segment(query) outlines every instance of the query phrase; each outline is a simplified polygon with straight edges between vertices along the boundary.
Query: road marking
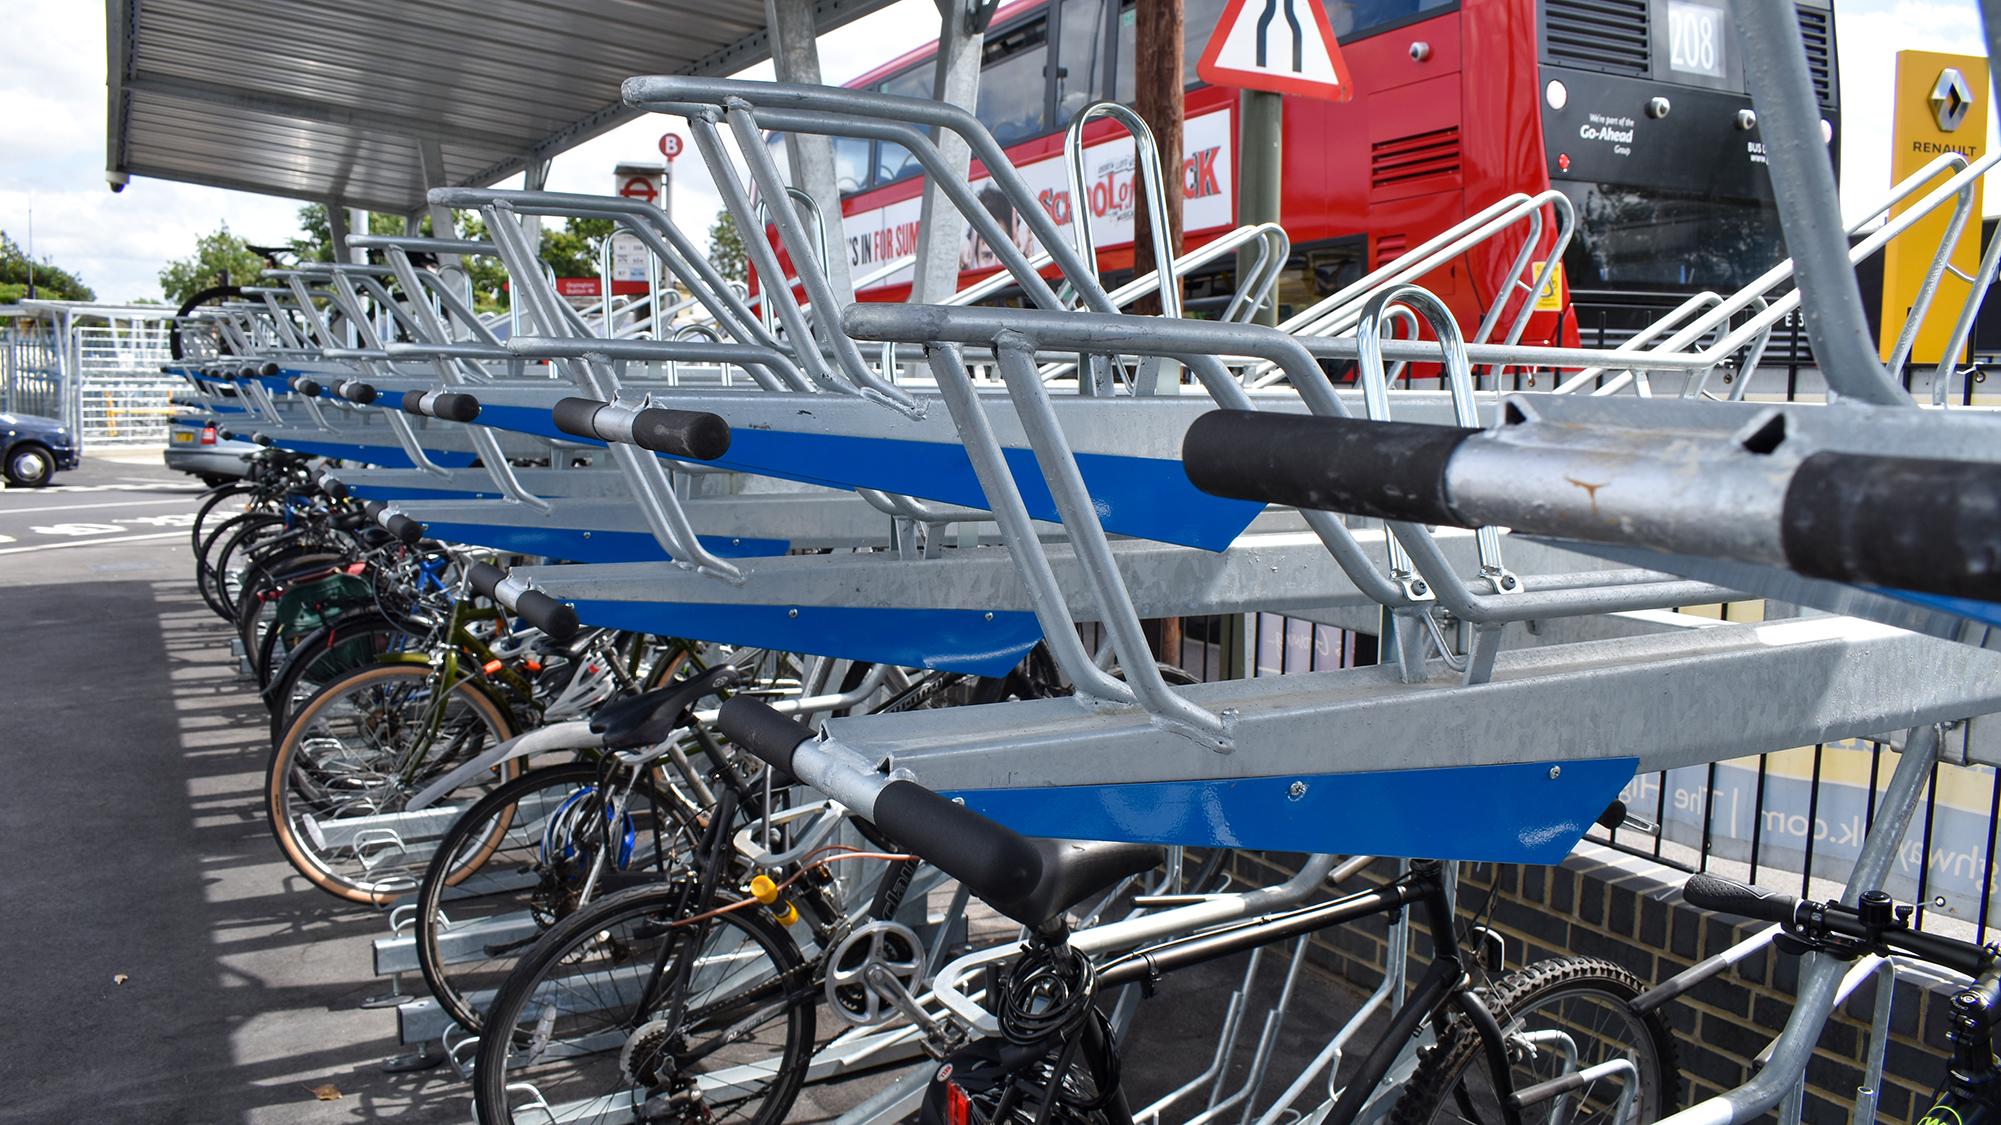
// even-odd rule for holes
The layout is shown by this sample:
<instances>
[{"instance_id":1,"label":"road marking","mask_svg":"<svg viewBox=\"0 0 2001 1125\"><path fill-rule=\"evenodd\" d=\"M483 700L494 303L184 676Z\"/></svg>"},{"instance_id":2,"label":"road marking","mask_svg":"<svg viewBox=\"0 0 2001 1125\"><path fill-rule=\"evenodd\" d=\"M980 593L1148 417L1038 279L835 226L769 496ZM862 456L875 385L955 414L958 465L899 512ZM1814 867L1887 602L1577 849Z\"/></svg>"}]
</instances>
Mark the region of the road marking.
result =
<instances>
[{"instance_id":1,"label":"road marking","mask_svg":"<svg viewBox=\"0 0 2001 1125\"><path fill-rule=\"evenodd\" d=\"M22 547L0 549L0 555L8 555L57 549L120 543L127 543L167 539L184 538L184 532L171 532L169 533L141 535L102 539L75 540Z\"/></svg>"},{"instance_id":2,"label":"road marking","mask_svg":"<svg viewBox=\"0 0 2001 1125\"><path fill-rule=\"evenodd\" d=\"M37 534L48 535L81 536L115 534L127 529L115 523L82 523L78 522L31 526L29 530Z\"/></svg>"},{"instance_id":3,"label":"road marking","mask_svg":"<svg viewBox=\"0 0 2001 1125\"><path fill-rule=\"evenodd\" d=\"M186 504L186 497L166 500L134 501L92 504L65 505L15 509L11 508L0 508L0 516L41 512L109 508L125 506L151 506L175 504Z\"/></svg>"}]
</instances>

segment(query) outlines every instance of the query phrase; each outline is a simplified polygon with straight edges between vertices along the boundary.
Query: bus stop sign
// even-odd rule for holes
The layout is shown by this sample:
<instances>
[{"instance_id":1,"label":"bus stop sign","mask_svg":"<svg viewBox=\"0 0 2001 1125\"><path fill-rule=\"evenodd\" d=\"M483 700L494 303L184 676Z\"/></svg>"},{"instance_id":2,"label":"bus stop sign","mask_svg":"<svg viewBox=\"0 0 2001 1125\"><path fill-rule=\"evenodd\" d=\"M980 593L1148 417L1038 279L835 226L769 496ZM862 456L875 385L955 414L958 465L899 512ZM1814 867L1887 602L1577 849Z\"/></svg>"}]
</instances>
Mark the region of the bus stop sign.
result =
<instances>
[{"instance_id":1,"label":"bus stop sign","mask_svg":"<svg viewBox=\"0 0 2001 1125\"><path fill-rule=\"evenodd\" d=\"M1335 36L1319 0L1229 0L1196 67L1200 78L1211 84L1346 102L1352 97L1352 86Z\"/></svg>"}]
</instances>

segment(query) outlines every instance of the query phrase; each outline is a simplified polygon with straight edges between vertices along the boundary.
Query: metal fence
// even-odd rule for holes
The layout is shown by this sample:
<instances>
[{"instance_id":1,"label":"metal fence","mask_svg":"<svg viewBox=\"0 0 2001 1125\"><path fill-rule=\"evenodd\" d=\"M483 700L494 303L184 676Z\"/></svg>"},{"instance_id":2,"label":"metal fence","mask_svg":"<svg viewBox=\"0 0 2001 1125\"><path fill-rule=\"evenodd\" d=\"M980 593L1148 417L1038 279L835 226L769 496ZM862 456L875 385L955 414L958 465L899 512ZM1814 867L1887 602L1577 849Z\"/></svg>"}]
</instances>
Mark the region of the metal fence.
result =
<instances>
[{"instance_id":1,"label":"metal fence","mask_svg":"<svg viewBox=\"0 0 2001 1125\"><path fill-rule=\"evenodd\" d=\"M0 312L0 409L57 418L73 429L86 446L165 445L174 409L169 398L185 385L159 370L171 358L166 310L63 302L29 302Z\"/></svg>"}]
</instances>

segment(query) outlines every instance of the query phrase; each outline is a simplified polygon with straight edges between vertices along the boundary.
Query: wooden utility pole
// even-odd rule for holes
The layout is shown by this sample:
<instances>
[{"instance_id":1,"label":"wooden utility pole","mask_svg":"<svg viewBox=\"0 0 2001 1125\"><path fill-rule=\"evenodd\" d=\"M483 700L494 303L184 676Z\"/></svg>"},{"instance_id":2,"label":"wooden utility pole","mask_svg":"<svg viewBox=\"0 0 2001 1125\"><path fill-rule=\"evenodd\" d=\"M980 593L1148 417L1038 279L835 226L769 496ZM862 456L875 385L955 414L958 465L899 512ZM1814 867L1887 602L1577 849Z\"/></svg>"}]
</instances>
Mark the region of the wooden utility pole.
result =
<instances>
[{"instance_id":1,"label":"wooden utility pole","mask_svg":"<svg viewBox=\"0 0 2001 1125\"><path fill-rule=\"evenodd\" d=\"M1137 112L1154 134L1163 174L1171 252L1178 257L1182 250L1182 160L1184 121L1184 21L1182 0L1138 0L1135 11L1135 91ZM1155 255L1150 233L1148 197L1137 166L1135 170L1135 277L1155 269ZM1134 311L1156 315L1161 310L1157 296L1148 295L1135 304Z\"/></svg>"}]
</instances>

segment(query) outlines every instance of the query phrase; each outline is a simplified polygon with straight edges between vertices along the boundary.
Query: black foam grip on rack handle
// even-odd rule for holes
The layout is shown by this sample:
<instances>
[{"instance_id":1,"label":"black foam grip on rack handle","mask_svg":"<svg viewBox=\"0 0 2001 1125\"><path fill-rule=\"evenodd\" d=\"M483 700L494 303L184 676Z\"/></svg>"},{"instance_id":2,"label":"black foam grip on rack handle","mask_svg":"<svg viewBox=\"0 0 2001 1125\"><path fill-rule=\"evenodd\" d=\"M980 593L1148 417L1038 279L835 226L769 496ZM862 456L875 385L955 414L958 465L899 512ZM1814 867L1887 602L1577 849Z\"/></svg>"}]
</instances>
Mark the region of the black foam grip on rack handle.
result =
<instances>
[{"instance_id":1,"label":"black foam grip on rack handle","mask_svg":"<svg viewBox=\"0 0 2001 1125\"><path fill-rule=\"evenodd\" d=\"M1824 451L1809 455L1796 470L1785 497L1781 517L1782 544L1789 566L1807 577L1987 601L2001 601L2001 464L1863 455Z\"/></svg>"},{"instance_id":2,"label":"black foam grip on rack handle","mask_svg":"<svg viewBox=\"0 0 2001 1125\"><path fill-rule=\"evenodd\" d=\"M724 702L719 711L717 725L730 740L766 762L790 774L793 752L800 744L813 737L814 731L805 724L778 712L762 702L740 695Z\"/></svg>"},{"instance_id":3,"label":"black foam grip on rack handle","mask_svg":"<svg viewBox=\"0 0 2001 1125\"><path fill-rule=\"evenodd\" d=\"M420 390L411 390L403 393L400 400L400 408L406 413L421 416L425 415L421 405L425 392Z\"/></svg>"},{"instance_id":4,"label":"black foam grip on rack handle","mask_svg":"<svg viewBox=\"0 0 2001 1125\"><path fill-rule=\"evenodd\" d=\"M389 516L383 524L384 528L406 544L414 546L423 539L425 532L424 524L399 513Z\"/></svg>"},{"instance_id":5,"label":"black foam grip on rack handle","mask_svg":"<svg viewBox=\"0 0 2001 1125\"><path fill-rule=\"evenodd\" d=\"M1799 904L1797 897L1767 891L1757 887L1703 873L1689 876L1683 888L1683 897L1687 903L1702 909L1728 913L1759 920L1789 924L1796 920Z\"/></svg>"},{"instance_id":6,"label":"black foam grip on rack handle","mask_svg":"<svg viewBox=\"0 0 2001 1125\"><path fill-rule=\"evenodd\" d=\"M377 521L387 505L382 501L369 500L364 502L362 506L364 514L372 521Z\"/></svg>"},{"instance_id":7,"label":"black foam grip on rack handle","mask_svg":"<svg viewBox=\"0 0 2001 1125\"><path fill-rule=\"evenodd\" d=\"M281 369L279 365L274 361L266 361L257 367L257 374L263 377L275 377L280 373Z\"/></svg>"},{"instance_id":8,"label":"black foam grip on rack handle","mask_svg":"<svg viewBox=\"0 0 2001 1125\"><path fill-rule=\"evenodd\" d=\"M912 782L899 780L892 782L877 795L872 820L886 835L964 883L971 891L990 903L1015 903L1030 897L1043 877L1041 854L1027 838L977 812Z\"/></svg>"},{"instance_id":9,"label":"black foam grip on rack handle","mask_svg":"<svg viewBox=\"0 0 2001 1125\"><path fill-rule=\"evenodd\" d=\"M482 408L477 398L469 394L453 392L439 393L432 401L432 416L446 420L463 423L471 422L479 416Z\"/></svg>"},{"instance_id":10,"label":"black foam grip on rack handle","mask_svg":"<svg viewBox=\"0 0 2001 1125\"><path fill-rule=\"evenodd\" d=\"M633 442L645 449L678 458L709 461L722 457L731 446L731 431L727 422L718 415L706 412L676 410L656 407L639 411L632 421Z\"/></svg>"},{"instance_id":11,"label":"black foam grip on rack handle","mask_svg":"<svg viewBox=\"0 0 2001 1125\"><path fill-rule=\"evenodd\" d=\"M340 383L335 392L345 399L360 405L370 405L377 399L377 391L372 385L353 380Z\"/></svg>"},{"instance_id":12,"label":"black foam grip on rack handle","mask_svg":"<svg viewBox=\"0 0 2001 1125\"><path fill-rule=\"evenodd\" d=\"M349 498L349 490L345 484L337 480L322 477L320 485L323 492L330 497L337 500L344 500Z\"/></svg>"},{"instance_id":13,"label":"black foam grip on rack handle","mask_svg":"<svg viewBox=\"0 0 2001 1125\"><path fill-rule=\"evenodd\" d=\"M552 410L552 422L558 430L571 436L593 440L600 440L593 425L595 414L607 404L594 400L577 397L566 397L555 404Z\"/></svg>"},{"instance_id":14,"label":"black foam grip on rack handle","mask_svg":"<svg viewBox=\"0 0 2001 1125\"><path fill-rule=\"evenodd\" d=\"M316 397L320 394L321 386L318 382L305 375L299 375L290 380L290 385L293 390L308 397Z\"/></svg>"},{"instance_id":15,"label":"black foam grip on rack handle","mask_svg":"<svg viewBox=\"0 0 2001 1125\"><path fill-rule=\"evenodd\" d=\"M515 610L519 616L558 642L569 640L578 632L581 622L573 607L539 591L529 590L522 593L516 600Z\"/></svg>"},{"instance_id":16,"label":"black foam grip on rack handle","mask_svg":"<svg viewBox=\"0 0 2001 1125\"><path fill-rule=\"evenodd\" d=\"M1445 490L1445 467L1459 444L1479 431L1454 427L1256 411L1218 410L1199 415L1185 435L1182 452L1186 476L1197 488L1211 495L1402 521L1461 526L1472 525L1451 509Z\"/></svg>"},{"instance_id":17,"label":"black foam grip on rack handle","mask_svg":"<svg viewBox=\"0 0 2001 1125\"><path fill-rule=\"evenodd\" d=\"M480 595L493 600L497 585L506 578L506 572L487 562L476 562L467 569L468 584Z\"/></svg>"}]
</instances>

